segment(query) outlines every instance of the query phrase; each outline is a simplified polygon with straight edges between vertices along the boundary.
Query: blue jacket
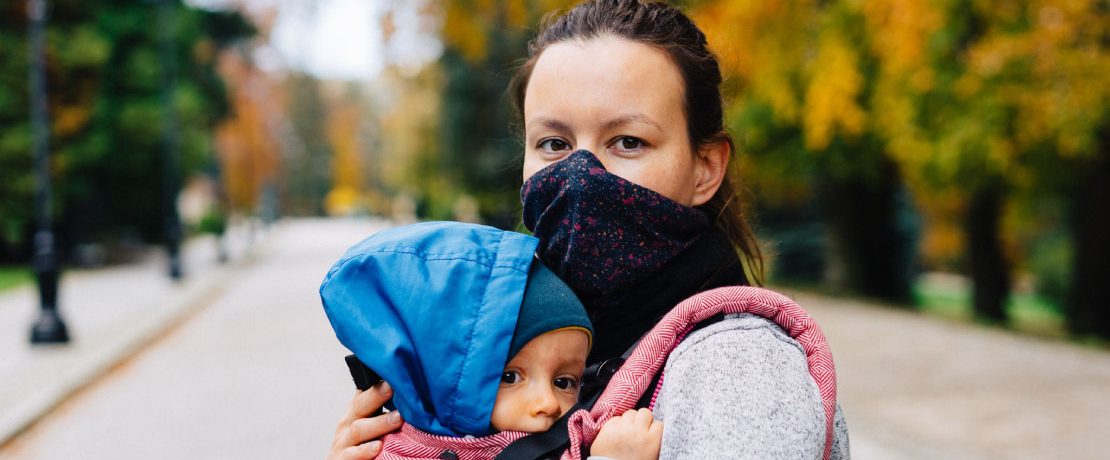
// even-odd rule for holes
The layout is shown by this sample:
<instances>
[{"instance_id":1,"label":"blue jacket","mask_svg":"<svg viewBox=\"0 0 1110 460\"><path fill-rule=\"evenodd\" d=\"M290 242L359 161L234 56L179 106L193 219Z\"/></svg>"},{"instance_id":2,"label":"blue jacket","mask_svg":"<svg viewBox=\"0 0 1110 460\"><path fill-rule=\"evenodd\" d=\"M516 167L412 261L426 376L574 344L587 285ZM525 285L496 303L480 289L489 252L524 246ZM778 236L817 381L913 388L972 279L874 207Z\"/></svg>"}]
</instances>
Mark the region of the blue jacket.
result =
<instances>
[{"instance_id":1,"label":"blue jacket","mask_svg":"<svg viewBox=\"0 0 1110 460\"><path fill-rule=\"evenodd\" d=\"M352 247L328 272L320 288L324 309L340 342L394 387L393 403L409 423L425 432L448 436L491 434L490 417L524 293L529 269L538 241L535 237L478 225L449 222L428 222L381 231Z\"/></svg>"}]
</instances>

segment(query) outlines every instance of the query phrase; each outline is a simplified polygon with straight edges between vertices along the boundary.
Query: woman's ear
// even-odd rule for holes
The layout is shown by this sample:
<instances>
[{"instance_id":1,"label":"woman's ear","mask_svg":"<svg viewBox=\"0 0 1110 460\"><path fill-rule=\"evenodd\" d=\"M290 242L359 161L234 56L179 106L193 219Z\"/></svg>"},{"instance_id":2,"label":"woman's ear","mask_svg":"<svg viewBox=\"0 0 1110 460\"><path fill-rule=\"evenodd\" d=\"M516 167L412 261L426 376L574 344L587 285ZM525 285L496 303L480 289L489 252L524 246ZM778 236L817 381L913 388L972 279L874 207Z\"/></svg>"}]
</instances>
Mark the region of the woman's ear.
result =
<instances>
[{"instance_id":1,"label":"woman's ear","mask_svg":"<svg viewBox=\"0 0 1110 460\"><path fill-rule=\"evenodd\" d=\"M708 202L716 193L724 179L731 153L731 145L725 136L719 139L699 146L696 159L697 163L696 182L691 206L699 206Z\"/></svg>"}]
</instances>

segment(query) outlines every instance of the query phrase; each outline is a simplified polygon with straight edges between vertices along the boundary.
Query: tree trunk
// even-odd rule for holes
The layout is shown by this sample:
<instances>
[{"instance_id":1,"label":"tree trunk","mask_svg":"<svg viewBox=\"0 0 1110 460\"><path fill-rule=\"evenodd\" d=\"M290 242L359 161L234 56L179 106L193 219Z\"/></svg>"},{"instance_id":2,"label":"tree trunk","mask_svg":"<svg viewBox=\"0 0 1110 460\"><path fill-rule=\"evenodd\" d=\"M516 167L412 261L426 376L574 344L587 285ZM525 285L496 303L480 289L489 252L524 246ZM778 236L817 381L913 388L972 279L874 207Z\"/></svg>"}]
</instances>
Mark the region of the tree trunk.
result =
<instances>
[{"instance_id":1,"label":"tree trunk","mask_svg":"<svg viewBox=\"0 0 1110 460\"><path fill-rule=\"evenodd\" d=\"M977 190L972 197L966 221L969 265L973 287L973 311L977 318L1005 323L1007 321L1006 306L1011 286L1011 281L1008 266L1002 252L999 227L1003 197L1002 187L995 185L988 185Z\"/></svg>"},{"instance_id":2,"label":"tree trunk","mask_svg":"<svg viewBox=\"0 0 1110 460\"><path fill-rule=\"evenodd\" d=\"M1110 259L1110 136L1105 128L1101 134L1099 155L1091 165L1082 171L1073 198L1073 232L1075 253L1073 270L1072 289L1067 314L1069 328L1075 333L1096 335L1106 338L1110 338Z\"/></svg>"},{"instance_id":3,"label":"tree trunk","mask_svg":"<svg viewBox=\"0 0 1110 460\"><path fill-rule=\"evenodd\" d=\"M832 179L826 184L825 209L831 233L828 268L840 273L830 273L825 276L836 284L864 295L898 303L908 303L910 299L914 248L912 230L901 222L902 205L899 200L901 184L897 169L892 163L887 162L882 166L883 172L877 180L869 181L858 180L850 181Z\"/></svg>"}]
</instances>

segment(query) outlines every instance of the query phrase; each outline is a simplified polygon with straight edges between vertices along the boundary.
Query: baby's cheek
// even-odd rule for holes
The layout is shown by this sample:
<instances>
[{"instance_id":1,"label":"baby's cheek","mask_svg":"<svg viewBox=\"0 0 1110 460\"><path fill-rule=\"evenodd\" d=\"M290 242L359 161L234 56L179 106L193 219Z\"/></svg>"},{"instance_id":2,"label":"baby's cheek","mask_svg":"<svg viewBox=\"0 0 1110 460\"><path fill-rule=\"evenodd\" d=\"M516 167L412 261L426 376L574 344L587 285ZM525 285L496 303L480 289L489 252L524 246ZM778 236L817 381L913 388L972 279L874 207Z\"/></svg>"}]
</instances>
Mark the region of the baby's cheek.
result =
<instances>
[{"instance_id":1,"label":"baby's cheek","mask_svg":"<svg viewBox=\"0 0 1110 460\"><path fill-rule=\"evenodd\" d=\"M491 424L497 431L504 431L506 426L509 426L514 422L513 413L516 412L512 406L511 398L503 398L499 395L495 402L491 417Z\"/></svg>"},{"instance_id":2,"label":"baby's cheek","mask_svg":"<svg viewBox=\"0 0 1110 460\"><path fill-rule=\"evenodd\" d=\"M561 411L560 415L564 415L577 403L578 399L577 394L573 395L570 395L562 399L561 406Z\"/></svg>"}]
</instances>

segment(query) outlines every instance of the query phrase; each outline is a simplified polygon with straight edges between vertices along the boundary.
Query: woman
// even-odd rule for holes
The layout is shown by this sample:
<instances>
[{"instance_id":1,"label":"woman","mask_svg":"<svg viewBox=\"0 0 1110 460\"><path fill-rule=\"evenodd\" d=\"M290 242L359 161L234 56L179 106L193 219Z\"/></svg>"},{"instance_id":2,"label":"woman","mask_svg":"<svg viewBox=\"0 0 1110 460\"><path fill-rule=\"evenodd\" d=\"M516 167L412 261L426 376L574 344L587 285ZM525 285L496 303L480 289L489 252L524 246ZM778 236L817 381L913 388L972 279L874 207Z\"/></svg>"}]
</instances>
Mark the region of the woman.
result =
<instances>
[{"instance_id":1,"label":"woman","mask_svg":"<svg viewBox=\"0 0 1110 460\"><path fill-rule=\"evenodd\" d=\"M664 4L629 0L594 0L580 5L545 25L529 47L530 58L515 77L511 91L523 122L525 142L523 199L525 224L541 240L539 257L575 290L592 317L596 339L590 363L621 355L673 306L696 293L721 286L747 284L742 257L751 273L761 272L761 256L740 210L727 169L735 148L723 122L719 66L700 30L681 12ZM661 458L821 458L825 447L825 418L816 384L808 372L802 347L772 322L754 315L730 316L691 333L669 357L654 412L665 425ZM388 391L373 390L357 396L337 430L331 458L374 458L376 444L358 445L400 426L397 416L366 417L388 397ZM848 458L847 431L838 407L831 458Z\"/></svg>"}]
</instances>

